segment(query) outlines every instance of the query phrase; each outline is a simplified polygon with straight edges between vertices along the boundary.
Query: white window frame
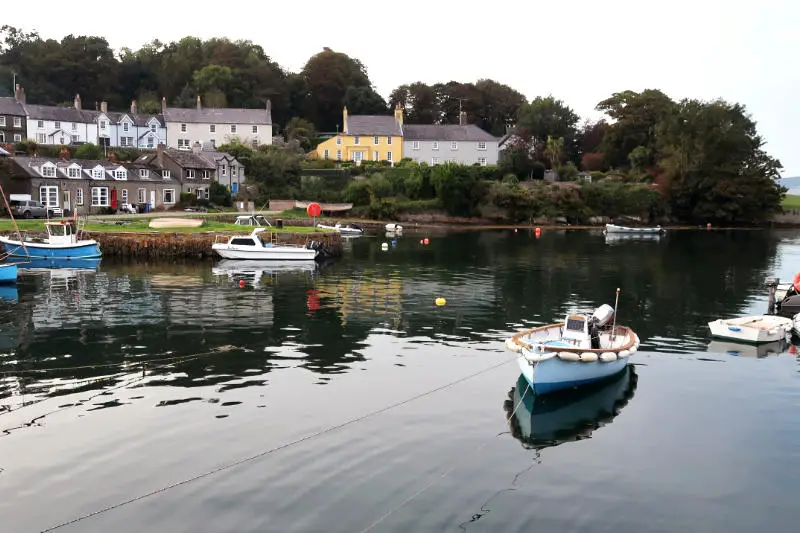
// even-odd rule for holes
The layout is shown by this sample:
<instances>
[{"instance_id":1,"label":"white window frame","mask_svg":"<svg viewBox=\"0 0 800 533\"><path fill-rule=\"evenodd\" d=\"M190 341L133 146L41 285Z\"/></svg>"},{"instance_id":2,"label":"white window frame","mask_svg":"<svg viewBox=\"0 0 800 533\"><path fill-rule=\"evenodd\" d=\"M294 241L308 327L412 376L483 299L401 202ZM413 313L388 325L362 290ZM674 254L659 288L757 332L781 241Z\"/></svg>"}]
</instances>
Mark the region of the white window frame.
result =
<instances>
[{"instance_id":1,"label":"white window frame","mask_svg":"<svg viewBox=\"0 0 800 533\"><path fill-rule=\"evenodd\" d=\"M154 133L156 133L158 128L158 124L154 123L151 123L150 126L150 131Z\"/></svg>"},{"instance_id":2,"label":"white window frame","mask_svg":"<svg viewBox=\"0 0 800 533\"><path fill-rule=\"evenodd\" d=\"M61 129L61 122L59 121L55 121L54 123L54 127L56 130Z\"/></svg>"},{"instance_id":3,"label":"white window frame","mask_svg":"<svg viewBox=\"0 0 800 533\"><path fill-rule=\"evenodd\" d=\"M16 142L21 142L22 140L22 136L21 134L17 134L15 133L13 137L15 143Z\"/></svg>"},{"instance_id":4,"label":"white window frame","mask_svg":"<svg viewBox=\"0 0 800 533\"><path fill-rule=\"evenodd\" d=\"M162 172L162 178L165 179L171 179L171 171L167 169L163 169Z\"/></svg>"},{"instance_id":5,"label":"white window frame","mask_svg":"<svg viewBox=\"0 0 800 533\"><path fill-rule=\"evenodd\" d=\"M80 168L76 167L69 167L67 170L67 174L69 178L80 178Z\"/></svg>"},{"instance_id":6,"label":"white window frame","mask_svg":"<svg viewBox=\"0 0 800 533\"><path fill-rule=\"evenodd\" d=\"M143 179L147 179L149 175L149 170L147 169L139 169L139 177Z\"/></svg>"},{"instance_id":7,"label":"white window frame","mask_svg":"<svg viewBox=\"0 0 800 533\"><path fill-rule=\"evenodd\" d=\"M360 145L360 136L354 136L354 145Z\"/></svg>"},{"instance_id":8,"label":"white window frame","mask_svg":"<svg viewBox=\"0 0 800 533\"><path fill-rule=\"evenodd\" d=\"M150 148L154 148L155 146L155 140L153 136L154 135L149 135L148 138L147 143L147 147Z\"/></svg>"},{"instance_id":9,"label":"white window frame","mask_svg":"<svg viewBox=\"0 0 800 533\"><path fill-rule=\"evenodd\" d=\"M236 134L237 132L237 125L235 124L231 124L230 127L230 133L232 134Z\"/></svg>"},{"instance_id":10,"label":"white window frame","mask_svg":"<svg viewBox=\"0 0 800 533\"><path fill-rule=\"evenodd\" d=\"M342 159L342 150L337 150L337 161L341 161Z\"/></svg>"},{"instance_id":11,"label":"white window frame","mask_svg":"<svg viewBox=\"0 0 800 533\"><path fill-rule=\"evenodd\" d=\"M373 153L373 159L374 161L378 161L379 159L379 151L377 150L376 149Z\"/></svg>"},{"instance_id":12,"label":"white window frame","mask_svg":"<svg viewBox=\"0 0 800 533\"><path fill-rule=\"evenodd\" d=\"M100 129L107 129L107 121L103 120L101 120L100 123Z\"/></svg>"},{"instance_id":13,"label":"white window frame","mask_svg":"<svg viewBox=\"0 0 800 533\"><path fill-rule=\"evenodd\" d=\"M208 170L203 170L201 174L201 179L205 180L209 180L211 177L211 172Z\"/></svg>"},{"instance_id":14,"label":"white window frame","mask_svg":"<svg viewBox=\"0 0 800 533\"><path fill-rule=\"evenodd\" d=\"M77 123L73 122L71 128L72 131L77 131Z\"/></svg>"},{"instance_id":15,"label":"white window frame","mask_svg":"<svg viewBox=\"0 0 800 533\"><path fill-rule=\"evenodd\" d=\"M146 188L138 188L137 191L137 199L138 203L145 203L146 201L147 196L147 192Z\"/></svg>"},{"instance_id":16,"label":"white window frame","mask_svg":"<svg viewBox=\"0 0 800 533\"><path fill-rule=\"evenodd\" d=\"M114 170L113 175L114 179L121 180L127 180L127 171L124 169L118 169Z\"/></svg>"},{"instance_id":17,"label":"white window frame","mask_svg":"<svg viewBox=\"0 0 800 533\"><path fill-rule=\"evenodd\" d=\"M193 169L186 169L186 178L189 179L195 179L196 175L195 174L195 170Z\"/></svg>"},{"instance_id":18,"label":"white window frame","mask_svg":"<svg viewBox=\"0 0 800 533\"><path fill-rule=\"evenodd\" d=\"M231 165L231 177L237 177L238 173L237 168L236 166Z\"/></svg>"},{"instance_id":19,"label":"white window frame","mask_svg":"<svg viewBox=\"0 0 800 533\"><path fill-rule=\"evenodd\" d=\"M479 141L477 144L477 149L480 150L486 150L487 148L486 142L484 141Z\"/></svg>"},{"instance_id":20,"label":"white window frame","mask_svg":"<svg viewBox=\"0 0 800 533\"><path fill-rule=\"evenodd\" d=\"M221 166L220 167L220 174L222 177L226 177L227 175L227 166L223 165Z\"/></svg>"},{"instance_id":21,"label":"white window frame","mask_svg":"<svg viewBox=\"0 0 800 533\"><path fill-rule=\"evenodd\" d=\"M190 147L190 140L188 139L178 139L178 149L181 150L186 149L187 151Z\"/></svg>"},{"instance_id":22,"label":"white window frame","mask_svg":"<svg viewBox=\"0 0 800 533\"><path fill-rule=\"evenodd\" d=\"M110 204L109 191L109 187L91 187L91 193L92 201L91 203L92 207L108 207Z\"/></svg>"},{"instance_id":23,"label":"white window frame","mask_svg":"<svg viewBox=\"0 0 800 533\"><path fill-rule=\"evenodd\" d=\"M216 125L214 124L210 124L209 127L209 132L212 133L216 133Z\"/></svg>"},{"instance_id":24,"label":"white window frame","mask_svg":"<svg viewBox=\"0 0 800 533\"><path fill-rule=\"evenodd\" d=\"M380 137L376 135L375 137L374 135L374 143L375 145L379 145Z\"/></svg>"},{"instance_id":25,"label":"white window frame","mask_svg":"<svg viewBox=\"0 0 800 533\"><path fill-rule=\"evenodd\" d=\"M341 137L337 137L336 140L336 145L341 146L342 144L342 139Z\"/></svg>"},{"instance_id":26,"label":"white window frame","mask_svg":"<svg viewBox=\"0 0 800 533\"><path fill-rule=\"evenodd\" d=\"M488 162L486 157L481 157L479 158L478 159L478 163L482 166L487 166Z\"/></svg>"},{"instance_id":27,"label":"white window frame","mask_svg":"<svg viewBox=\"0 0 800 533\"><path fill-rule=\"evenodd\" d=\"M97 180L101 180L104 179L104 171L105 170L96 168L92 170L92 178Z\"/></svg>"},{"instance_id":28,"label":"white window frame","mask_svg":"<svg viewBox=\"0 0 800 533\"><path fill-rule=\"evenodd\" d=\"M124 203L128 203L128 190L126 189L121 189L121 202Z\"/></svg>"},{"instance_id":29,"label":"white window frame","mask_svg":"<svg viewBox=\"0 0 800 533\"><path fill-rule=\"evenodd\" d=\"M173 205L176 203L175 194L175 189L163 189L162 192L162 203L166 205ZM168 191L171 195L171 200L167 202L167 195Z\"/></svg>"},{"instance_id":30,"label":"white window frame","mask_svg":"<svg viewBox=\"0 0 800 533\"><path fill-rule=\"evenodd\" d=\"M183 123L185 124L181 124L180 129L181 132L184 133L187 131L187 124Z\"/></svg>"},{"instance_id":31,"label":"white window frame","mask_svg":"<svg viewBox=\"0 0 800 533\"><path fill-rule=\"evenodd\" d=\"M439 142L437 141L432 141L432 150L439 150Z\"/></svg>"},{"instance_id":32,"label":"white window frame","mask_svg":"<svg viewBox=\"0 0 800 533\"><path fill-rule=\"evenodd\" d=\"M328 149L324 149L324 154L323 152L324 158L324 159L328 159L329 157L329 151Z\"/></svg>"},{"instance_id":33,"label":"white window frame","mask_svg":"<svg viewBox=\"0 0 800 533\"><path fill-rule=\"evenodd\" d=\"M123 123L123 132L129 132L130 130L130 124L126 121L124 122Z\"/></svg>"},{"instance_id":34,"label":"white window frame","mask_svg":"<svg viewBox=\"0 0 800 533\"><path fill-rule=\"evenodd\" d=\"M253 125L252 128L252 134L258 134L258 127L257 125Z\"/></svg>"},{"instance_id":35,"label":"white window frame","mask_svg":"<svg viewBox=\"0 0 800 533\"><path fill-rule=\"evenodd\" d=\"M0 116L0 127L6 127L6 117L4 116Z\"/></svg>"},{"instance_id":36,"label":"white window frame","mask_svg":"<svg viewBox=\"0 0 800 533\"><path fill-rule=\"evenodd\" d=\"M59 198L58 186L39 186L39 195L40 201L46 208L57 207L59 206L58 200Z\"/></svg>"},{"instance_id":37,"label":"white window frame","mask_svg":"<svg viewBox=\"0 0 800 533\"><path fill-rule=\"evenodd\" d=\"M55 177L56 175L56 168L52 165L45 165L41 167L41 173L43 177Z\"/></svg>"},{"instance_id":38,"label":"white window frame","mask_svg":"<svg viewBox=\"0 0 800 533\"><path fill-rule=\"evenodd\" d=\"M392 136L388 136L387 139L387 145L392 145Z\"/></svg>"},{"instance_id":39,"label":"white window frame","mask_svg":"<svg viewBox=\"0 0 800 533\"><path fill-rule=\"evenodd\" d=\"M37 128L39 129L43 129L44 127L44 121L42 120L38 120L37 123Z\"/></svg>"},{"instance_id":40,"label":"white window frame","mask_svg":"<svg viewBox=\"0 0 800 533\"><path fill-rule=\"evenodd\" d=\"M418 141L413 141L412 144L412 149L415 150L419 150L420 148L420 142Z\"/></svg>"},{"instance_id":41,"label":"white window frame","mask_svg":"<svg viewBox=\"0 0 800 533\"><path fill-rule=\"evenodd\" d=\"M38 144L46 144L47 142L47 138L46 134L40 133L38 135Z\"/></svg>"},{"instance_id":42,"label":"white window frame","mask_svg":"<svg viewBox=\"0 0 800 533\"><path fill-rule=\"evenodd\" d=\"M390 151L388 151L387 154L387 159L385 159L389 162L392 162L393 160L393 153Z\"/></svg>"},{"instance_id":43,"label":"white window frame","mask_svg":"<svg viewBox=\"0 0 800 533\"><path fill-rule=\"evenodd\" d=\"M22 121L21 117L14 117L13 122L13 126L16 128L21 128L22 126Z\"/></svg>"},{"instance_id":44,"label":"white window frame","mask_svg":"<svg viewBox=\"0 0 800 533\"><path fill-rule=\"evenodd\" d=\"M453 150L458 150L458 142L456 141L451 141L450 149Z\"/></svg>"},{"instance_id":45,"label":"white window frame","mask_svg":"<svg viewBox=\"0 0 800 533\"><path fill-rule=\"evenodd\" d=\"M431 160L431 166L438 165L439 161L437 157L432 157Z\"/></svg>"},{"instance_id":46,"label":"white window frame","mask_svg":"<svg viewBox=\"0 0 800 533\"><path fill-rule=\"evenodd\" d=\"M74 144L78 143L80 140L80 136L78 135L71 135L71 142Z\"/></svg>"},{"instance_id":47,"label":"white window frame","mask_svg":"<svg viewBox=\"0 0 800 533\"><path fill-rule=\"evenodd\" d=\"M82 188L78 188L77 190L76 188L76 204L79 205L84 205L84 201L83 190Z\"/></svg>"}]
</instances>

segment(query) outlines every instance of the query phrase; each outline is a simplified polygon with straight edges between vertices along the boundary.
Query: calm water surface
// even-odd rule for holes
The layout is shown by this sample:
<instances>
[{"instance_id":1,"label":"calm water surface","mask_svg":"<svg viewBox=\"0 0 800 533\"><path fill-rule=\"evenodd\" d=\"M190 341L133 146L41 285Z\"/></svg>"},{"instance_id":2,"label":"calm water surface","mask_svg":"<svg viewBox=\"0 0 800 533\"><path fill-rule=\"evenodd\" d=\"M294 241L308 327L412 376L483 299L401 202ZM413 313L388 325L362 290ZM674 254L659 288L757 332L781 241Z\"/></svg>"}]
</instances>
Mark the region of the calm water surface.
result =
<instances>
[{"instance_id":1,"label":"calm water surface","mask_svg":"<svg viewBox=\"0 0 800 533\"><path fill-rule=\"evenodd\" d=\"M796 532L800 515L796 490L800 472L800 366L791 346L778 345L757 349L710 341L706 323L717 318L766 311L763 277L774 273L787 281L800 269L800 232L674 232L659 240L607 240L597 232L544 232L541 237L506 230L431 235L431 245L420 246L421 235L408 234L386 253L379 250L383 238L366 237L350 242L342 260L319 269L249 273L208 263L141 264L104 260L99 270L26 272L17 287L0 290L0 529L4 533L44 531L91 532L542 531L651 533L679 531ZM626 373L610 383L567 396L519 399L525 386L502 340L515 329L558 320L569 310L588 310L613 300L615 287L622 287L619 321L636 329L644 344ZM433 305L440 295L448 300L444 308Z\"/></svg>"}]
</instances>

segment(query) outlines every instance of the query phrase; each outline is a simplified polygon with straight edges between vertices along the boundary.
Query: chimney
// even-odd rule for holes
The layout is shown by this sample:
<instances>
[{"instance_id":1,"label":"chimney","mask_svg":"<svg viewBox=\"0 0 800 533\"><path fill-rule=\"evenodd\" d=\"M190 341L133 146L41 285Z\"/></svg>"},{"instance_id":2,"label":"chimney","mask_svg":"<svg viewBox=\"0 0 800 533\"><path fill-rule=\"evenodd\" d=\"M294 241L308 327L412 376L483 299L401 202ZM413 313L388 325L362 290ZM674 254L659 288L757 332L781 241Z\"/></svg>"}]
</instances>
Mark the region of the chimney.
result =
<instances>
[{"instance_id":1,"label":"chimney","mask_svg":"<svg viewBox=\"0 0 800 533\"><path fill-rule=\"evenodd\" d=\"M80 95L78 94L76 94L74 101L74 108L78 110L81 110L82 108Z\"/></svg>"},{"instance_id":2,"label":"chimney","mask_svg":"<svg viewBox=\"0 0 800 533\"><path fill-rule=\"evenodd\" d=\"M201 110L202 109L201 98L199 94L198 94L196 98L196 108L197 110Z\"/></svg>"},{"instance_id":3,"label":"chimney","mask_svg":"<svg viewBox=\"0 0 800 533\"><path fill-rule=\"evenodd\" d=\"M459 125L461 126L465 126L468 124L467 121L467 115L465 111L461 111L459 114Z\"/></svg>"},{"instance_id":4,"label":"chimney","mask_svg":"<svg viewBox=\"0 0 800 533\"><path fill-rule=\"evenodd\" d=\"M394 115L395 119L399 126L403 126L403 109L400 104L399 101L396 106L394 111Z\"/></svg>"},{"instance_id":5,"label":"chimney","mask_svg":"<svg viewBox=\"0 0 800 533\"><path fill-rule=\"evenodd\" d=\"M270 125L272 123L271 106L271 100L267 98L266 103L266 119Z\"/></svg>"},{"instance_id":6,"label":"chimney","mask_svg":"<svg viewBox=\"0 0 800 533\"><path fill-rule=\"evenodd\" d=\"M108 161L115 164L119 163L119 159L118 158L116 152L112 151L108 153Z\"/></svg>"},{"instance_id":7,"label":"chimney","mask_svg":"<svg viewBox=\"0 0 800 533\"><path fill-rule=\"evenodd\" d=\"M192 150L194 154L198 154L199 155L202 151L202 146L198 141L194 141L196 142L192 145Z\"/></svg>"},{"instance_id":8,"label":"chimney","mask_svg":"<svg viewBox=\"0 0 800 533\"><path fill-rule=\"evenodd\" d=\"M342 132L347 135L348 129L348 112L346 106L344 106L343 111L343 125Z\"/></svg>"},{"instance_id":9,"label":"chimney","mask_svg":"<svg viewBox=\"0 0 800 533\"><path fill-rule=\"evenodd\" d=\"M19 102L22 104L26 104L26 94L23 86L20 89L20 96Z\"/></svg>"},{"instance_id":10,"label":"chimney","mask_svg":"<svg viewBox=\"0 0 800 533\"><path fill-rule=\"evenodd\" d=\"M59 158L63 161L69 161L70 159L70 153L67 147L62 147L59 154Z\"/></svg>"},{"instance_id":11,"label":"chimney","mask_svg":"<svg viewBox=\"0 0 800 533\"><path fill-rule=\"evenodd\" d=\"M17 102L23 104L25 104L25 93L20 84L16 84L15 89L14 97Z\"/></svg>"},{"instance_id":12,"label":"chimney","mask_svg":"<svg viewBox=\"0 0 800 533\"><path fill-rule=\"evenodd\" d=\"M156 164L159 168L163 169L164 167L164 148L163 144L159 143L157 146L156 151Z\"/></svg>"},{"instance_id":13,"label":"chimney","mask_svg":"<svg viewBox=\"0 0 800 533\"><path fill-rule=\"evenodd\" d=\"M162 101L161 105L162 115L166 113L167 105L166 98L164 97L162 97Z\"/></svg>"},{"instance_id":14,"label":"chimney","mask_svg":"<svg viewBox=\"0 0 800 533\"><path fill-rule=\"evenodd\" d=\"M105 114L109 113L108 112L107 102L105 101L101 101L100 106L100 111Z\"/></svg>"},{"instance_id":15,"label":"chimney","mask_svg":"<svg viewBox=\"0 0 800 533\"><path fill-rule=\"evenodd\" d=\"M136 100L132 100L131 107L130 106L131 115L138 115L138 108Z\"/></svg>"}]
</instances>

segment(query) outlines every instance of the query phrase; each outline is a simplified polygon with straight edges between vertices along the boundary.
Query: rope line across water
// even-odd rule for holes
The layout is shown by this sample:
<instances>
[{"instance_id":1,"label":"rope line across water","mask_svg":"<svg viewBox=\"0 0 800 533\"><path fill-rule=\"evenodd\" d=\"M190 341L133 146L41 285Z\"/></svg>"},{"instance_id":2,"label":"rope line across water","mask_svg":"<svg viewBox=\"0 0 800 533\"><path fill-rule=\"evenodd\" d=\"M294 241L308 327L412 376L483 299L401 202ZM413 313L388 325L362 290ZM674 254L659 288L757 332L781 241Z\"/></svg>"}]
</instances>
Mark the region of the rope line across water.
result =
<instances>
[{"instance_id":1,"label":"rope line across water","mask_svg":"<svg viewBox=\"0 0 800 533\"><path fill-rule=\"evenodd\" d=\"M213 475L264 457L276 452L302 443L384 413L422 398L449 388L479 376L514 361L510 359L491 366L467 376L414 396L344 422L294 440L287 442L216 468L126 500L86 514L68 521L46 528L40 533L47 533L124 506Z\"/></svg>"}]
</instances>

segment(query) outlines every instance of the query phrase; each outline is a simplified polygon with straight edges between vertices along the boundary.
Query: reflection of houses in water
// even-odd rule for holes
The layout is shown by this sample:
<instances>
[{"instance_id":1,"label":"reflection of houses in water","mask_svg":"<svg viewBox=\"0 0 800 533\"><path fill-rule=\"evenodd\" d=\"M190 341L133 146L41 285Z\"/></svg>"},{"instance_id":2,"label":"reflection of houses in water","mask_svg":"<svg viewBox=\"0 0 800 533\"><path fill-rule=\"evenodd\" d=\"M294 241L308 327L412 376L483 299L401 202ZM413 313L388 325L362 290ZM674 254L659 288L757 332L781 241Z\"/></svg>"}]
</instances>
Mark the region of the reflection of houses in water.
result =
<instances>
[{"instance_id":1,"label":"reflection of houses in water","mask_svg":"<svg viewBox=\"0 0 800 533\"><path fill-rule=\"evenodd\" d=\"M394 328L398 326L401 318L403 298L403 281L398 278L382 276L373 276L371 272L367 271L359 278L331 279L322 277L317 284L318 296L323 300L330 300L326 304L339 308L343 324L355 320L374 322L378 320L390 321Z\"/></svg>"},{"instance_id":2,"label":"reflection of houses in water","mask_svg":"<svg viewBox=\"0 0 800 533\"><path fill-rule=\"evenodd\" d=\"M471 272L467 274L455 276L445 281L416 280L412 277L404 282L403 293L407 303L412 309L421 306L429 309L436 298L442 297L462 311L476 310L480 309L487 310L496 304L497 296L495 290L495 281L493 275L482 275L476 272Z\"/></svg>"}]
</instances>

